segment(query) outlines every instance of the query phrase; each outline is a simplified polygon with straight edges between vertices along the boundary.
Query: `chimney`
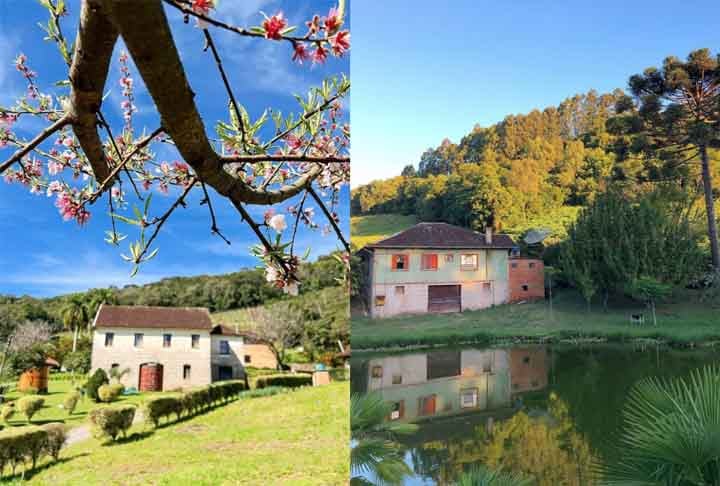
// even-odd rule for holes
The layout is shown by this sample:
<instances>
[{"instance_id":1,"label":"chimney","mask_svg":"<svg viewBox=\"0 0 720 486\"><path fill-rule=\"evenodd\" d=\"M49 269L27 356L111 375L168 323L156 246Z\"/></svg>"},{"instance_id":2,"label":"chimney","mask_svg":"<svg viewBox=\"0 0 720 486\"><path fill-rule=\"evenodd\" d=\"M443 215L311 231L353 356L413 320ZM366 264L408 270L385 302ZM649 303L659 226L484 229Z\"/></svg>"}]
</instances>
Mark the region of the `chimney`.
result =
<instances>
[{"instance_id":1,"label":"chimney","mask_svg":"<svg viewBox=\"0 0 720 486\"><path fill-rule=\"evenodd\" d=\"M485 230L485 241L487 245L491 245L493 240L493 230L491 226L487 226Z\"/></svg>"}]
</instances>

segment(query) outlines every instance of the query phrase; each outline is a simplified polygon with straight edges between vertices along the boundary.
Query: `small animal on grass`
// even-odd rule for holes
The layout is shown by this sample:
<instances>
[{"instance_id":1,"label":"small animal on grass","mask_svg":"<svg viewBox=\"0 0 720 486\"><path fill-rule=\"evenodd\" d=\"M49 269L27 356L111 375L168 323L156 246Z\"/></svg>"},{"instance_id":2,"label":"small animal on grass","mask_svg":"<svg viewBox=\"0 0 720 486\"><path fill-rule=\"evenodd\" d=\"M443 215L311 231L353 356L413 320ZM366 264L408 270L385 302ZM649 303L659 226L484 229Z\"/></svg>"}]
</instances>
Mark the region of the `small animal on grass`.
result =
<instances>
[{"instance_id":1,"label":"small animal on grass","mask_svg":"<svg viewBox=\"0 0 720 486\"><path fill-rule=\"evenodd\" d=\"M644 325L645 321L644 316L644 314L631 314L630 319L631 324L636 325Z\"/></svg>"}]
</instances>

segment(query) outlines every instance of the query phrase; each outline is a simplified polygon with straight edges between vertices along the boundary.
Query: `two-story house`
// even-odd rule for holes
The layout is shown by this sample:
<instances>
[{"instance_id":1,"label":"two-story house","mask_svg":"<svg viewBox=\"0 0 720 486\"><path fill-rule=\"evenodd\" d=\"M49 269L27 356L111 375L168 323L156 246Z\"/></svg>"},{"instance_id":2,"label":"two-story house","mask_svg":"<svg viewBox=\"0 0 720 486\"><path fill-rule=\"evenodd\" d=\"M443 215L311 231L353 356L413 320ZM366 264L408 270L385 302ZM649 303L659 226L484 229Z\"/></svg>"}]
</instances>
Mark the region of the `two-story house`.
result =
<instances>
[{"instance_id":1,"label":"two-story house","mask_svg":"<svg viewBox=\"0 0 720 486\"><path fill-rule=\"evenodd\" d=\"M489 228L484 234L445 223L420 223L408 229L376 243L367 246L359 252L365 271L365 296L371 317L378 318L402 314L436 312L459 312L463 310L484 308L508 302L509 298L508 275L508 262L510 251L514 246L513 240L506 234L494 234Z\"/></svg>"},{"instance_id":2,"label":"two-story house","mask_svg":"<svg viewBox=\"0 0 720 486\"><path fill-rule=\"evenodd\" d=\"M236 379L245 377L244 363L249 361L244 348L244 336L227 326L213 325L208 310L203 308L186 308L101 305L93 322L93 337L91 366L93 371L100 368L107 371L113 368L130 371L121 378L124 385L144 391L157 391L203 385L219 380Z\"/></svg>"}]
</instances>

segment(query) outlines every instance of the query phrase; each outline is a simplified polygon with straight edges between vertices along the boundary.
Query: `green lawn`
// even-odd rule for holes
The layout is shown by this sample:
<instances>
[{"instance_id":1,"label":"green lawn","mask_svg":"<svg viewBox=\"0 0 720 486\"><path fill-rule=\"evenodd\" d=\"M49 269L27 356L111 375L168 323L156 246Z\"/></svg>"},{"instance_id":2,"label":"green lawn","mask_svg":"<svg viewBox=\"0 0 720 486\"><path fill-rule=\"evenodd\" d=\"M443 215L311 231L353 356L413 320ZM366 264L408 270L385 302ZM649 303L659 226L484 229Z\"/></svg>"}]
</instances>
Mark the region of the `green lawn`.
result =
<instances>
[{"instance_id":1,"label":"green lawn","mask_svg":"<svg viewBox=\"0 0 720 486\"><path fill-rule=\"evenodd\" d=\"M28 485L111 485L262 485L275 484L312 485L346 485L349 477L349 382L336 382L324 387L308 387L273 396L239 400L188 420L165 426L142 438L104 447L93 438L62 451L60 463L43 466L31 477ZM133 433L143 433L143 428L136 426Z\"/></svg>"},{"instance_id":2,"label":"green lawn","mask_svg":"<svg viewBox=\"0 0 720 486\"><path fill-rule=\"evenodd\" d=\"M71 427L79 426L86 421L87 415L90 410L105 405L86 398L80 400L73 415L69 416L65 410L60 407L66 396L74 387L71 380L51 380L48 385L48 394L40 395L45 401L44 407L33 417L32 424L40 424L50 422L62 422ZM162 393L144 393L136 395L122 396L113 404L138 404L149 396L155 396ZM13 426L26 425L26 419L21 413L17 412L8 423ZM6 402L18 399L25 395L15 390L4 395ZM76 383L83 383L86 378L81 378Z\"/></svg>"},{"instance_id":3,"label":"green lawn","mask_svg":"<svg viewBox=\"0 0 720 486\"><path fill-rule=\"evenodd\" d=\"M380 215L353 216L351 219L351 226L352 244L359 249L368 244L373 243L413 226L418 221L414 215L383 214Z\"/></svg>"},{"instance_id":4,"label":"green lawn","mask_svg":"<svg viewBox=\"0 0 720 486\"><path fill-rule=\"evenodd\" d=\"M652 326L647 312L642 305L630 302L611 302L609 311L604 313L599 303L595 303L589 313L584 302L574 291L564 291L556 297L552 316L546 302L505 305L489 309L455 314L440 314L420 315L374 320L362 317L352 317L352 349L369 349L462 343L489 343L508 340L556 341L599 338L604 340L619 341L640 338L655 338L681 344L695 343L720 340L720 301L700 301L700 292L679 290L672 300L658 306L658 327ZM643 326L630 325L630 314L644 311L647 323Z\"/></svg>"}]
</instances>

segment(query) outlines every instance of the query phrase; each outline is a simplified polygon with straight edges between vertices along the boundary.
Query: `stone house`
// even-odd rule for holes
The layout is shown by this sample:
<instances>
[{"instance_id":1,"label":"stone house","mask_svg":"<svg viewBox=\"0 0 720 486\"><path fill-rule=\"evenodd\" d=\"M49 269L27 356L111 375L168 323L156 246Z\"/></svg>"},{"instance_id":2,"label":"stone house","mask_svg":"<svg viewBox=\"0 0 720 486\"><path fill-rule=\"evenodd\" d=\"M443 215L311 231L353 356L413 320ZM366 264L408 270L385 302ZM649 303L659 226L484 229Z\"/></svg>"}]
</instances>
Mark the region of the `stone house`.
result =
<instances>
[{"instance_id":1,"label":"stone house","mask_svg":"<svg viewBox=\"0 0 720 486\"><path fill-rule=\"evenodd\" d=\"M515 245L511 237L505 234L494 234L490 228L484 234L445 223L420 223L408 229L376 243L367 246L358 253L363 262L365 286L365 299L371 317L379 318L405 314L437 312L457 312L484 308L509 302L509 255Z\"/></svg>"},{"instance_id":2,"label":"stone house","mask_svg":"<svg viewBox=\"0 0 720 486\"><path fill-rule=\"evenodd\" d=\"M142 391L156 391L204 385L220 380L241 379L245 376L244 363L247 359L245 339L242 335L225 326L213 325L208 310L204 308L185 308L134 306L115 306L102 304L99 309L93 323L93 337L91 366L93 373L98 367L108 371L113 368L129 369L122 379L124 386L134 387Z\"/></svg>"}]
</instances>

